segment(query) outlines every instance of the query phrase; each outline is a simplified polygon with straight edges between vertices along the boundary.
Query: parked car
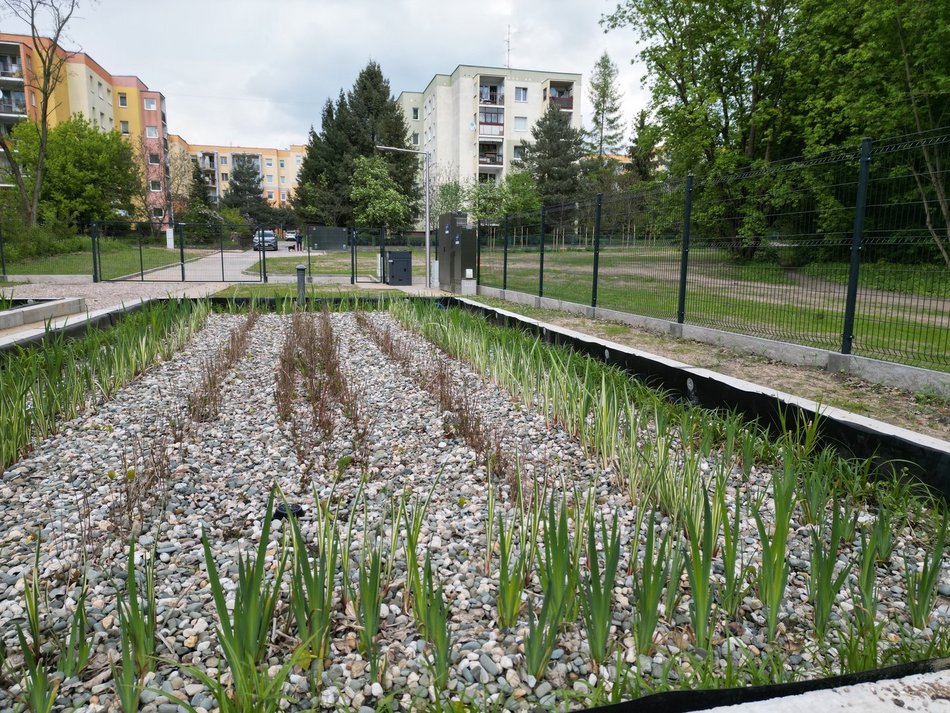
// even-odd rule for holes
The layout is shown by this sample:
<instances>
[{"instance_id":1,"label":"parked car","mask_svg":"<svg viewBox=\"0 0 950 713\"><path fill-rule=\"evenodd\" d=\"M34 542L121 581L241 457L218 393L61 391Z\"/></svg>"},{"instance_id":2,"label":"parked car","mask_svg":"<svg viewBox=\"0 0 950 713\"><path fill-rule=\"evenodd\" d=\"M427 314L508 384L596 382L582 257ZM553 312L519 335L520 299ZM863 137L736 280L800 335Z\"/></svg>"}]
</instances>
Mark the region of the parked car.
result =
<instances>
[{"instance_id":1,"label":"parked car","mask_svg":"<svg viewBox=\"0 0 950 713\"><path fill-rule=\"evenodd\" d=\"M285 239L291 241L296 241L297 237L297 230L285 230Z\"/></svg>"},{"instance_id":2,"label":"parked car","mask_svg":"<svg viewBox=\"0 0 950 713\"><path fill-rule=\"evenodd\" d=\"M257 251L264 250L278 250L278 241L276 235L273 230L260 230L255 235L252 242L252 248Z\"/></svg>"}]
</instances>

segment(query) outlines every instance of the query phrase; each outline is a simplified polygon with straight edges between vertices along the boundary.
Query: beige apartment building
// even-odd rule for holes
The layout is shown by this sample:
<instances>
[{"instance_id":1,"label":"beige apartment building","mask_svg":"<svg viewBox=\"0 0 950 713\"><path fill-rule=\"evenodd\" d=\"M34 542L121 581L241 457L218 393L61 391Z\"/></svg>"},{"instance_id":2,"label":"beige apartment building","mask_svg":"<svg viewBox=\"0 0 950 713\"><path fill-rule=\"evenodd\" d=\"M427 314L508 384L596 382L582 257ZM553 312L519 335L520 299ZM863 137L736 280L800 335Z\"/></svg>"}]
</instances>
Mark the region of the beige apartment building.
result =
<instances>
[{"instance_id":1,"label":"beige apartment building","mask_svg":"<svg viewBox=\"0 0 950 713\"><path fill-rule=\"evenodd\" d=\"M216 206L227 190L231 171L236 157L251 161L261 177L263 195L275 208L287 205L296 187L298 174L307 148L302 145L292 145L287 149L190 144L178 135L170 135L173 157L172 168L190 165L174 158L185 154L200 167L208 186L210 199Z\"/></svg>"},{"instance_id":2,"label":"beige apartment building","mask_svg":"<svg viewBox=\"0 0 950 713\"><path fill-rule=\"evenodd\" d=\"M582 127L581 101L582 74L460 65L450 74L436 74L422 92L402 92L397 99L409 126L409 139L411 147L429 153L433 180L439 182L458 181L462 184L476 180L500 181L512 167L514 160L522 154L522 141L530 143L532 127L551 104L570 114L571 124L578 129Z\"/></svg>"}]
</instances>

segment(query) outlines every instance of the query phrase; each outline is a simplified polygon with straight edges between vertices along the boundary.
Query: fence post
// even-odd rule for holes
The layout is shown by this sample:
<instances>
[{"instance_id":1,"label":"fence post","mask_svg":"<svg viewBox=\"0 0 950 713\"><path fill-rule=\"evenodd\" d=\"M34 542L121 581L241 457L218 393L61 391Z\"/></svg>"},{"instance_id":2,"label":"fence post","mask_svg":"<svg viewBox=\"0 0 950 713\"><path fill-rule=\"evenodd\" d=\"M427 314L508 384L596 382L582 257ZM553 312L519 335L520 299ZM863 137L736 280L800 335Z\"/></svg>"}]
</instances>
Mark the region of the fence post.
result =
<instances>
[{"instance_id":1,"label":"fence post","mask_svg":"<svg viewBox=\"0 0 950 713\"><path fill-rule=\"evenodd\" d=\"M356 238L357 236L355 227L348 229L350 237L351 259L351 275L350 284L356 284Z\"/></svg>"},{"instance_id":2,"label":"fence post","mask_svg":"<svg viewBox=\"0 0 950 713\"><path fill-rule=\"evenodd\" d=\"M264 230L262 226L258 229L260 232L260 247L262 278L263 283L268 283L268 278L266 260L266 252L264 241Z\"/></svg>"},{"instance_id":3,"label":"fence post","mask_svg":"<svg viewBox=\"0 0 950 713\"><path fill-rule=\"evenodd\" d=\"M509 245L509 219L507 213L504 218L503 255L503 270L502 289L507 290L508 253Z\"/></svg>"},{"instance_id":4,"label":"fence post","mask_svg":"<svg viewBox=\"0 0 950 713\"><path fill-rule=\"evenodd\" d=\"M540 227L539 231L540 237L540 248L539 271L539 277L538 298L543 297L544 260L545 209L542 205L540 212Z\"/></svg>"},{"instance_id":5,"label":"fence post","mask_svg":"<svg viewBox=\"0 0 950 713\"><path fill-rule=\"evenodd\" d=\"M96 283L100 282L101 277L99 267L98 225L94 220L91 224L92 257L93 265L93 282Z\"/></svg>"},{"instance_id":6,"label":"fence post","mask_svg":"<svg viewBox=\"0 0 950 713\"><path fill-rule=\"evenodd\" d=\"M864 138L860 147L859 172L851 248L848 284L846 296L846 301L841 353L846 355L852 352L860 260L860 254L862 246L863 230L866 210L867 192L872 143L871 138Z\"/></svg>"},{"instance_id":7,"label":"fence post","mask_svg":"<svg viewBox=\"0 0 950 713\"><path fill-rule=\"evenodd\" d=\"M5 252L4 239L2 231L2 226L0 226L0 275L5 281L7 276L6 269L5 256Z\"/></svg>"},{"instance_id":8,"label":"fence post","mask_svg":"<svg viewBox=\"0 0 950 713\"><path fill-rule=\"evenodd\" d=\"M600 245L601 235L601 220L603 193L598 193L596 197L594 231L594 247L593 266L591 308L597 308L599 264Z\"/></svg>"},{"instance_id":9,"label":"fence post","mask_svg":"<svg viewBox=\"0 0 950 713\"><path fill-rule=\"evenodd\" d=\"M179 247L180 253L180 263L181 281L186 282L185 271L185 256L184 252L185 238L185 224L181 224Z\"/></svg>"},{"instance_id":10,"label":"fence post","mask_svg":"<svg viewBox=\"0 0 950 713\"><path fill-rule=\"evenodd\" d=\"M476 221L476 264L475 273L476 285L480 284L481 234L481 220L479 217Z\"/></svg>"},{"instance_id":11,"label":"fence post","mask_svg":"<svg viewBox=\"0 0 950 713\"><path fill-rule=\"evenodd\" d=\"M219 250L221 261L221 279L223 283L226 279L226 274L224 252L224 237L223 239L224 226L220 226L218 231L219 233Z\"/></svg>"},{"instance_id":12,"label":"fence post","mask_svg":"<svg viewBox=\"0 0 950 713\"><path fill-rule=\"evenodd\" d=\"M387 266L385 254L385 227L380 227L379 245L380 249L379 264L379 276L381 284L387 284L387 279L386 274Z\"/></svg>"},{"instance_id":13,"label":"fence post","mask_svg":"<svg viewBox=\"0 0 950 713\"><path fill-rule=\"evenodd\" d=\"M693 185L693 177L690 173L686 179L683 226L683 237L681 255L680 277L678 299L677 322L682 325L685 321L685 313L689 248L690 240L691 212Z\"/></svg>"},{"instance_id":14,"label":"fence post","mask_svg":"<svg viewBox=\"0 0 950 713\"><path fill-rule=\"evenodd\" d=\"M144 281L144 266L143 243L143 238L141 232L138 232L138 246L140 269L140 281Z\"/></svg>"}]
</instances>

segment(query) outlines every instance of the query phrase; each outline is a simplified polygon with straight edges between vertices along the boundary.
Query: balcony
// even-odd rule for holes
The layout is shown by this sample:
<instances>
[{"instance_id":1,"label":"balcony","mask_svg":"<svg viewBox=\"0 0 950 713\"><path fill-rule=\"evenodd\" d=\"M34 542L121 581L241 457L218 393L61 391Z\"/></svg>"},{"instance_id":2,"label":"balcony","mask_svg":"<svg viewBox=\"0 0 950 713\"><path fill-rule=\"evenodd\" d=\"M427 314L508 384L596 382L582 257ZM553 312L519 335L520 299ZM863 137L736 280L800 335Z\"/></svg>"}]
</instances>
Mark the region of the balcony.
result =
<instances>
[{"instance_id":1,"label":"balcony","mask_svg":"<svg viewBox=\"0 0 950 713\"><path fill-rule=\"evenodd\" d=\"M0 100L0 114L20 116L25 117L27 113L26 103L25 102L6 100Z\"/></svg>"},{"instance_id":2,"label":"balcony","mask_svg":"<svg viewBox=\"0 0 950 713\"><path fill-rule=\"evenodd\" d=\"M500 106L504 106L504 84L503 79L494 77L490 78L482 77L479 86L479 104L483 105Z\"/></svg>"},{"instance_id":3,"label":"balcony","mask_svg":"<svg viewBox=\"0 0 950 713\"><path fill-rule=\"evenodd\" d=\"M486 152L480 152L478 158L478 162L480 166L502 166L504 162L502 153Z\"/></svg>"},{"instance_id":4,"label":"balcony","mask_svg":"<svg viewBox=\"0 0 950 713\"><path fill-rule=\"evenodd\" d=\"M481 91L479 97L479 103L483 105L504 106L504 92Z\"/></svg>"},{"instance_id":5,"label":"balcony","mask_svg":"<svg viewBox=\"0 0 950 713\"><path fill-rule=\"evenodd\" d=\"M500 123L479 123L479 137L504 137L504 125Z\"/></svg>"},{"instance_id":6,"label":"balcony","mask_svg":"<svg viewBox=\"0 0 950 713\"><path fill-rule=\"evenodd\" d=\"M573 96L551 96L549 100L551 104L556 105L560 110L573 111Z\"/></svg>"}]
</instances>

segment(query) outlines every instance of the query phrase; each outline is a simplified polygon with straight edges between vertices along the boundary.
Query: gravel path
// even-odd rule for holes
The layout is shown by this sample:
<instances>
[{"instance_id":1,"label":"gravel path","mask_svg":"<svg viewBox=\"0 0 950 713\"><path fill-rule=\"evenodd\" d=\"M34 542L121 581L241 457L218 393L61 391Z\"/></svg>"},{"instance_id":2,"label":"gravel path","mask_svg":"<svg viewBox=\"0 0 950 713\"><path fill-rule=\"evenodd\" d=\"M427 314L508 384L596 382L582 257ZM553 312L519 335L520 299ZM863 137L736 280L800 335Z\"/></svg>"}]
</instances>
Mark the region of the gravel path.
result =
<instances>
[{"instance_id":1,"label":"gravel path","mask_svg":"<svg viewBox=\"0 0 950 713\"><path fill-rule=\"evenodd\" d=\"M16 649L13 624L24 620L22 589L32 563L37 528L42 529L41 575L50 587L50 625L61 631L75 602L84 542L89 560L89 619L95 630L96 653L82 680L67 680L60 691L63 707L96 712L116 704L109 665L115 657L118 638L115 593L124 577L129 531L139 532L142 547L157 541L158 655L219 674L223 661L214 630L216 619L200 544L201 529L206 529L219 570L236 579L238 553L250 551L259 537L269 488L276 482L289 500L312 510L312 491L322 499L333 496L344 515L354 503L362 477L356 464L345 467L334 485L338 459L353 454L353 432L340 416L332 439L316 445L325 467L306 473L298 461L289 426L278 421L274 400L275 370L290 318L264 314L251 333L247 355L224 380L219 417L196 425L179 444L175 425L198 382L203 361L214 356L243 317L213 314L200 334L170 361L154 367L112 399L69 423L4 474L0 487L0 631L10 650ZM444 584L453 640L453 665L448 688L456 697L481 702L487 696L509 710L554 704L557 689L583 694L606 672L591 669L582 624L565 625L543 680L528 676L523 660L524 613L515 629L503 630L496 626L497 557L490 576L485 576L486 475L475 454L456 434L435 401L375 347L349 314L333 314L346 376L361 390L370 425L366 486L367 532L379 527L387 554L392 533L390 514L394 499L407 491L422 499L438 479L421 531L420 546L431 555L435 576ZM659 630L665 644L651 657L636 655L630 630L634 582L626 575L629 553L641 548L633 510L614 482L562 429L547 427L542 413L520 405L460 363L450 363L455 380L466 385L483 424L503 436L505 451L518 455L526 482L544 483L553 494L592 491L597 515L618 515L624 552L614 596L615 637L625 661L659 677L670 657L688 646L688 594ZM386 662L381 682L374 682L357 647L356 623L350 611L335 614L331 659L317 692L305 675L292 674L288 687L296 708L345 706L369 712L388 694L403 708L430 694L423 642L410 615L402 611L405 562L400 539L383 603L381 649ZM216 707L204 687L164 660L147 684L166 693L144 692L142 710L172 713L174 698L184 698L200 710ZM809 529L795 521L789 545L792 572L783 619L789 627L809 618L805 592ZM161 446L169 456L171 480L143 494L142 502L125 503L123 476L139 454ZM903 553L921 559L910 532L901 531L891 561L878 569L882 608L893 620L904 610ZM729 638L715 640L717 657L727 650L766 651L762 603L749 594ZM431 344L402 330L387 314L375 313L369 317L409 341L421 363L443 358ZM817 676L814 648L803 635L787 664L802 675ZM362 520L353 529L353 546L346 574L352 581L364 534ZM754 520L746 518L741 531L749 553L759 552ZM293 643L285 609L279 616L278 641ZM269 556L272 566L283 529L275 522ZM514 514L501 487L498 517ZM11 708L10 694L0 691L0 712ZM289 643L269 661L274 668L281 664ZM314 521L302 520L304 536L313 537ZM946 598L936 612L943 620L950 616ZM762 487L767 474L754 472L754 487ZM888 624L882 636L894 642L895 627ZM945 570L940 592L950 596ZM854 604L843 594L840 605L846 610ZM532 580L529 597L541 591Z\"/></svg>"}]
</instances>

